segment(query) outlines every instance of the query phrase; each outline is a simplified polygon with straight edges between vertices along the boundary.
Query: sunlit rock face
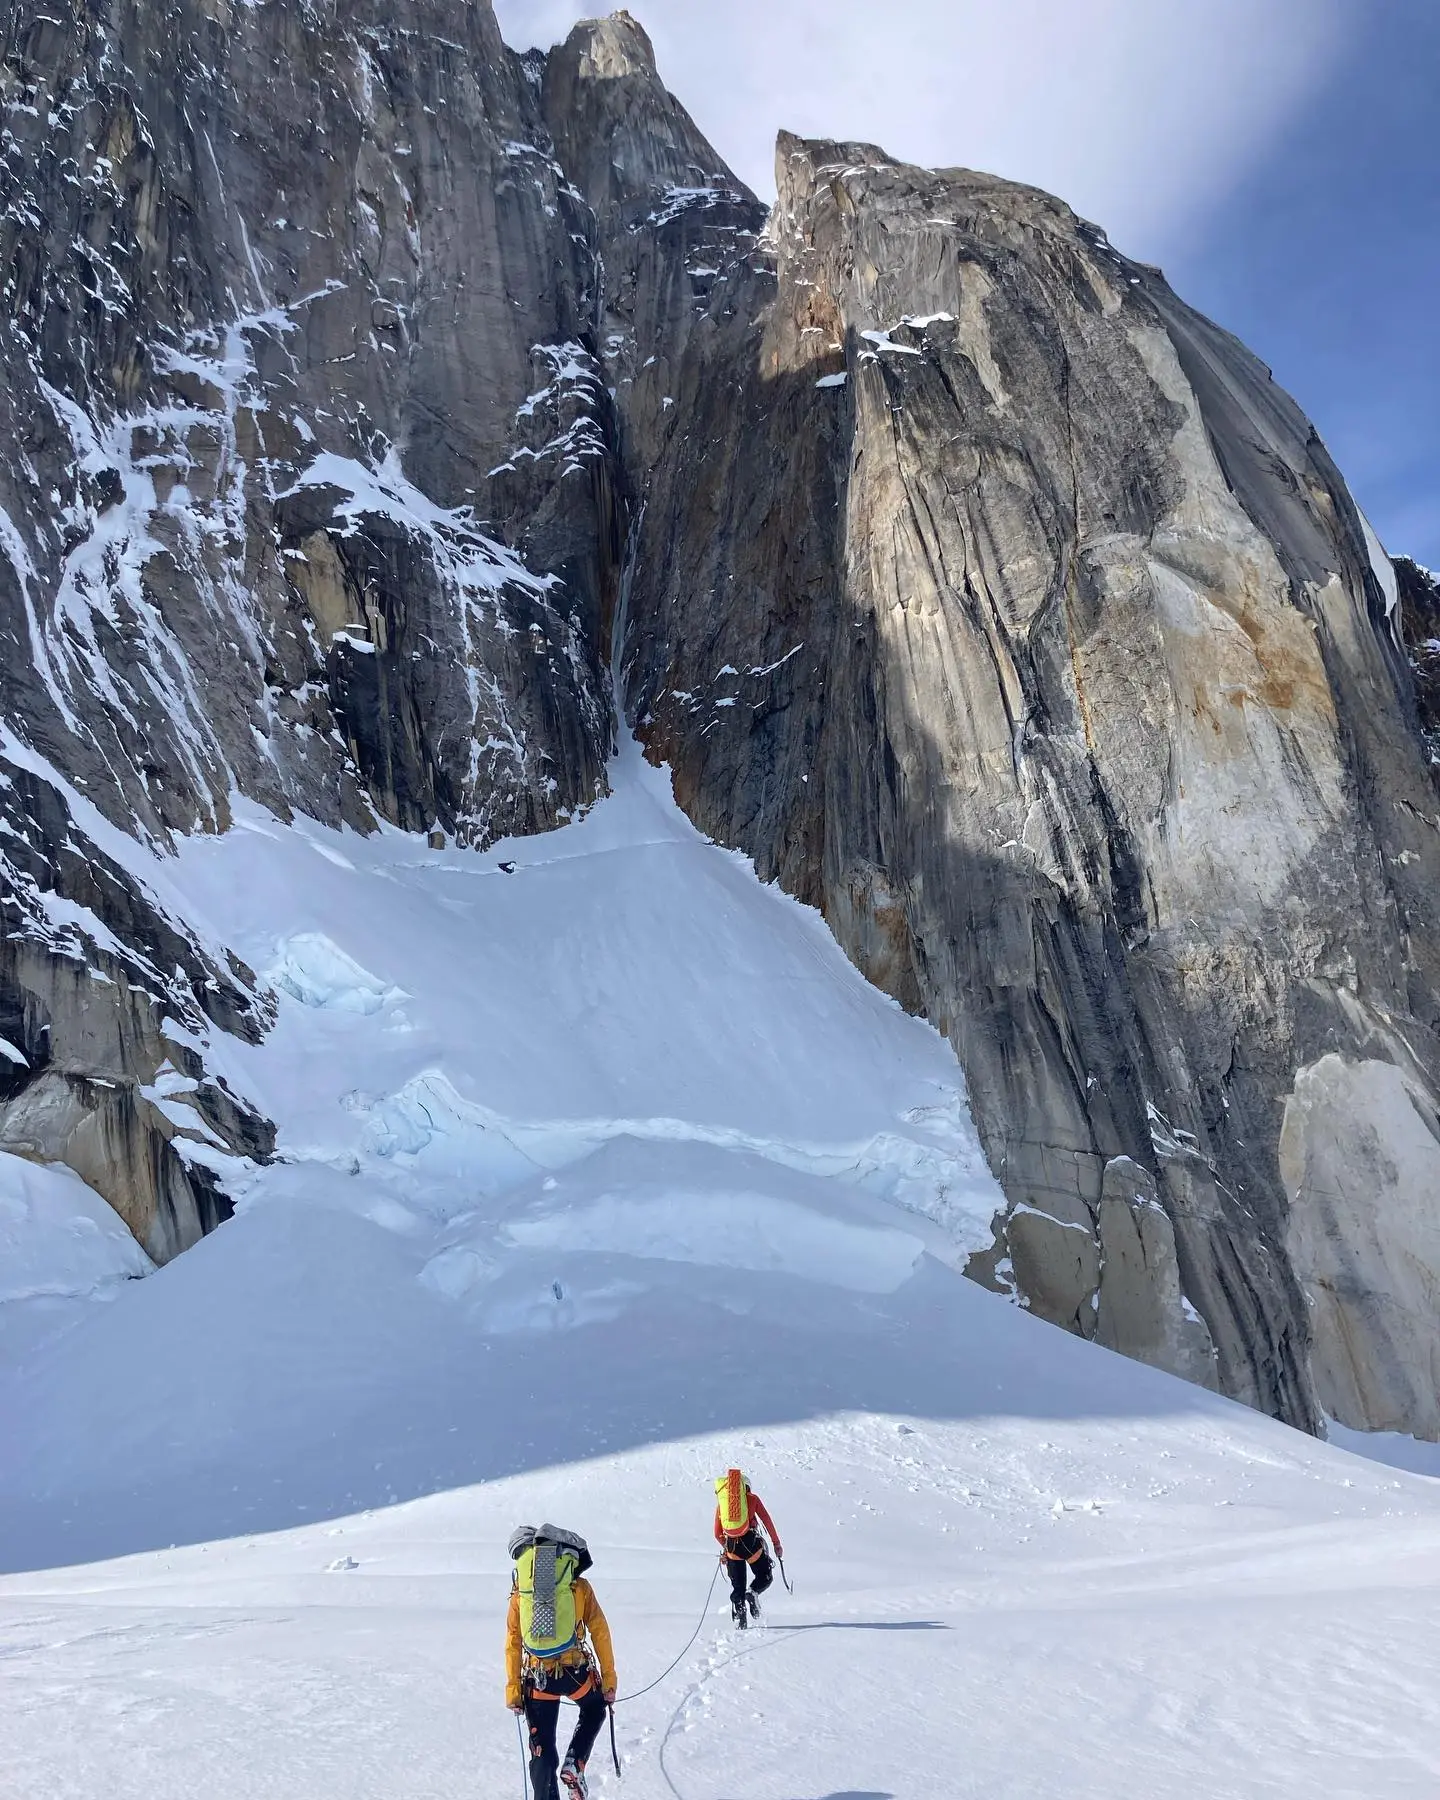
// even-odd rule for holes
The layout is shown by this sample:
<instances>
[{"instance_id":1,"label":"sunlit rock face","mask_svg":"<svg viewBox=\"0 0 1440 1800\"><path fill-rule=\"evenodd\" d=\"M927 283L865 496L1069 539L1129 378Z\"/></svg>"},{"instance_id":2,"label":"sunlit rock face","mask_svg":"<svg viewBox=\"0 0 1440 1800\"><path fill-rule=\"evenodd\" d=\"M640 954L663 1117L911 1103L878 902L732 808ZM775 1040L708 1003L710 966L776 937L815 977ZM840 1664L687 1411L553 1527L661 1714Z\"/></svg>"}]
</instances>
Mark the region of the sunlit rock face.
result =
<instances>
[{"instance_id":1,"label":"sunlit rock face","mask_svg":"<svg viewBox=\"0 0 1440 1800\"><path fill-rule=\"evenodd\" d=\"M1440 1249L1408 1225L1403 1254L1426 1272L1403 1294L1372 1239L1390 1240L1376 1216L1435 1218L1435 1184L1417 1147L1326 1202L1328 1262L1293 1221L1336 1172L1307 1136L1314 1065L1395 1057L1386 1117L1410 1094L1422 1137L1435 1083L1435 803L1412 725L1393 574L1310 426L1251 356L1049 196L966 172L907 169L870 146L780 141L777 202L760 251L723 260L675 391L675 423L652 439L631 599L629 703L693 817L823 910L862 969L951 1037L1009 1207L973 1273L1059 1323L1312 1426L1322 1409L1349 1422L1436 1427L1424 1390L1435 1332L1404 1371L1373 1340L1368 1391L1309 1353L1315 1310L1382 1317L1381 1338L1416 1329Z\"/></svg>"},{"instance_id":2,"label":"sunlit rock face","mask_svg":"<svg viewBox=\"0 0 1440 1800\"><path fill-rule=\"evenodd\" d=\"M1308 422L1249 354L1053 198L985 175L901 166L872 146L781 139L769 216L662 86L644 30L626 14L580 26L549 55L508 51L488 7L455 1L117 4L105 9L20 4L5 30L0 178L0 410L0 790L6 943L0 971L0 1144L78 1167L162 1258L224 1218L227 1159L270 1155L266 1121L213 1073L215 1033L263 1036L271 1014L262 982L168 910L107 830L153 841L229 825L234 795L370 830L377 820L467 844L557 826L604 791L614 660L626 713L695 822L815 906L870 979L949 1036L1007 1204L971 1273L1056 1323L1294 1420L1439 1432L1436 1187L1437 810L1400 625L1424 608L1378 547Z\"/></svg>"}]
</instances>

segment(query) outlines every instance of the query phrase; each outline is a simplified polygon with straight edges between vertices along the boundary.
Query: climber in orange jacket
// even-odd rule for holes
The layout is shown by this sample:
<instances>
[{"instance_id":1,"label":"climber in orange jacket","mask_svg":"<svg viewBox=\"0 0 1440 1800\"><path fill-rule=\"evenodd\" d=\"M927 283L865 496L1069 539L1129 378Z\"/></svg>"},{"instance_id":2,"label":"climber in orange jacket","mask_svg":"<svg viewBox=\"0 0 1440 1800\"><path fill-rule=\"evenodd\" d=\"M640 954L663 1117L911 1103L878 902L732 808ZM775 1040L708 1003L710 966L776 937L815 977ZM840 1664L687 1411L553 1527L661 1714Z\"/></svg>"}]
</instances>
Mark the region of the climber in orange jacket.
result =
<instances>
[{"instance_id":1,"label":"climber in orange jacket","mask_svg":"<svg viewBox=\"0 0 1440 1800\"><path fill-rule=\"evenodd\" d=\"M584 1538L551 1525L519 1527L509 1542L515 1567L506 1626L505 1653L505 1704L525 1717L529 1736L531 1782L535 1800L559 1800L559 1782L570 1800L587 1800L586 1763L609 1707L615 1702L617 1683L610 1633L604 1613L584 1572L592 1563ZM574 1702L580 1714L563 1763L559 1765L557 1745L559 1702Z\"/></svg>"},{"instance_id":2,"label":"climber in orange jacket","mask_svg":"<svg viewBox=\"0 0 1440 1800\"><path fill-rule=\"evenodd\" d=\"M714 1482L717 1502L713 1532L721 1547L732 1587L732 1615L737 1629L746 1630L750 1618L759 1617L758 1598L773 1582L773 1566L760 1527L767 1533L777 1558L784 1555L773 1521L758 1494L753 1492L741 1470L732 1468ZM747 1570L750 1578L747 1593Z\"/></svg>"}]
</instances>

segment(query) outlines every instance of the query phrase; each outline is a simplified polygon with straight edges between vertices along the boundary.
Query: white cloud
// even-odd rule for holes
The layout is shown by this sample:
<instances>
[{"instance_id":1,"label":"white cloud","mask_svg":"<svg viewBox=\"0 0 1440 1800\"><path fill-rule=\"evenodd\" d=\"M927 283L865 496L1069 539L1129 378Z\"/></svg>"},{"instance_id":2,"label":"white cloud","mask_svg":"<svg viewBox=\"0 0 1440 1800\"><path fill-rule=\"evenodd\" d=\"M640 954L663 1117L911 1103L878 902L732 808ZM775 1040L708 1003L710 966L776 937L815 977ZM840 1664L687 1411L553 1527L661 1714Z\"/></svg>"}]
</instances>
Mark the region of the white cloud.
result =
<instances>
[{"instance_id":1,"label":"white cloud","mask_svg":"<svg viewBox=\"0 0 1440 1800\"><path fill-rule=\"evenodd\" d=\"M763 196L773 192L772 153L776 129L878 142L895 155L928 165L967 165L1046 187L1104 226L1121 246L1154 258L1183 244L1331 71L1358 22L1365 0L887 0L730 0L722 8L689 0L637 0L634 9L654 41L662 75L720 151ZM554 0L496 0L506 39L517 46L562 39L578 14Z\"/></svg>"}]
</instances>

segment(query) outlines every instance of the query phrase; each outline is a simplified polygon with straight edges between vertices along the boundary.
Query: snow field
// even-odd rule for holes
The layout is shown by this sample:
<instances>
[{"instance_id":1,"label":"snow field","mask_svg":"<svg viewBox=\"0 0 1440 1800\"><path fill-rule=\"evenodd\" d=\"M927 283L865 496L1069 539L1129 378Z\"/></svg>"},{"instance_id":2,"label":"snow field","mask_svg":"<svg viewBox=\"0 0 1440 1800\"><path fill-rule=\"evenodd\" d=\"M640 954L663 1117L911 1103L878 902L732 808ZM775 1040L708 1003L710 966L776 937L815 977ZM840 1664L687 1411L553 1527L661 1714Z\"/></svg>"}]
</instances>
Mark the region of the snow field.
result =
<instances>
[{"instance_id":1,"label":"snow field","mask_svg":"<svg viewBox=\"0 0 1440 1800\"><path fill-rule=\"evenodd\" d=\"M30 1260L0 1333L0 1766L17 1800L246 1800L517 1795L523 1771L500 1687L507 1534L521 1520L555 1519L589 1536L627 1695L658 1677L689 1639L714 1572L711 1478L738 1460L776 1516L797 1593L768 1595L764 1629L734 1637L717 1587L704 1629L671 1675L619 1711L630 1800L909 1800L928 1795L1392 1800L1436 1793L1440 1769L1440 1492L1425 1479L1368 1463L1039 1324L958 1274L996 1205L948 1047L859 980L817 920L694 833L629 748L609 799L566 830L474 857L385 832L367 840L246 810L226 838L193 840L147 876L206 942L229 944L277 989L280 1019L264 1046L219 1043L210 1057L277 1122L285 1164L230 1170L237 1218L143 1282L112 1229L99 1256L78 1224L99 1206L72 1177L0 1164L0 1227ZM45 1279L62 1298L41 1331L25 1322ZM594 1793L619 1792L597 1751Z\"/></svg>"},{"instance_id":2,"label":"snow field","mask_svg":"<svg viewBox=\"0 0 1440 1800\"><path fill-rule=\"evenodd\" d=\"M615 1633L622 1695L657 1677L693 1631L710 1579L710 1477L736 1455L747 1464L784 1534L795 1595L767 1595L764 1629L733 1635L717 1588L705 1629L669 1679L619 1710L623 1789L597 1752L593 1791L653 1800L839 1800L839 1796L1031 1795L1418 1796L1434 1793L1437 1767L1435 1610L1440 1540L1429 1495L1331 1451L1286 1455L1277 1428L1191 1418L950 1421L843 1412L801 1423L691 1438L543 1470L363 1516L2 1582L7 1703L0 1711L0 1747L15 1794L68 1800L97 1791L175 1800L202 1785L229 1796L511 1795L521 1779L513 1723L502 1708L500 1629L508 1580L503 1540L515 1522L550 1515L587 1531L598 1556L593 1578Z\"/></svg>"}]
</instances>

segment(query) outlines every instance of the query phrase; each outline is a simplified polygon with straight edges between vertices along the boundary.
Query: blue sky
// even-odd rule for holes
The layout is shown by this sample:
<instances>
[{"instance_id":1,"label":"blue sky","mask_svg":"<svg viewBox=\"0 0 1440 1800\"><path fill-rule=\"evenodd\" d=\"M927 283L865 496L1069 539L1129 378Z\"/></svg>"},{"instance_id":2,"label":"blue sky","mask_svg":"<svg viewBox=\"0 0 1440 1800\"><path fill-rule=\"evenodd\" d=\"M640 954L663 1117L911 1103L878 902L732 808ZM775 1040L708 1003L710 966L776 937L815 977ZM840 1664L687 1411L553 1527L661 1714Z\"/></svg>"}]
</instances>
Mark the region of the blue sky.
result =
<instances>
[{"instance_id":1,"label":"blue sky","mask_svg":"<svg viewBox=\"0 0 1440 1800\"><path fill-rule=\"evenodd\" d=\"M775 130L867 139L916 162L973 166L1049 188L1105 228L1118 247L1164 267L1178 291L1248 342L1313 417L1387 547L1440 568L1440 0L892 0L728 0L723 8L685 0L629 0L654 40L661 73L726 158L757 191L768 196ZM508 41L519 46L562 38L582 9L570 0L495 0Z\"/></svg>"},{"instance_id":2,"label":"blue sky","mask_svg":"<svg viewBox=\"0 0 1440 1800\"><path fill-rule=\"evenodd\" d=\"M1440 78L1440 0L1381 0L1366 8L1341 59L1191 239L1166 256L1167 274L1181 293L1247 341L1308 410L1388 548L1440 568Z\"/></svg>"}]
</instances>

